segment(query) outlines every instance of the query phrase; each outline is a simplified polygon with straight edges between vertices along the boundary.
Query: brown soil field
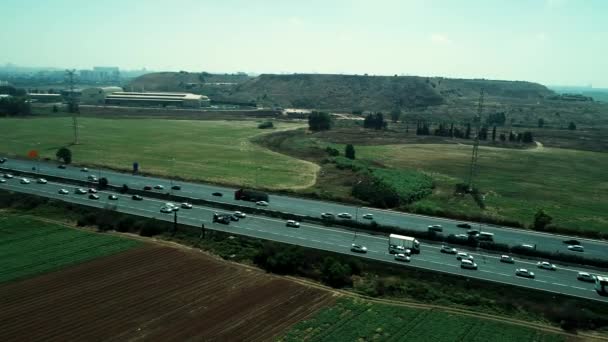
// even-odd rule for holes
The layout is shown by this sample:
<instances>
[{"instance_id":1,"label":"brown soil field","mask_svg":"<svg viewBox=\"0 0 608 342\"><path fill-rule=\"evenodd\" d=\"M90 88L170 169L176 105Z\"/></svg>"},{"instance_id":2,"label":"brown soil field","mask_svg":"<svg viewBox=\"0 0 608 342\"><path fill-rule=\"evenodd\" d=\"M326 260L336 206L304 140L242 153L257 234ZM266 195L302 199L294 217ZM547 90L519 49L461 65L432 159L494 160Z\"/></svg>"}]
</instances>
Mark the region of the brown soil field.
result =
<instances>
[{"instance_id":1,"label":"brown soil field","mask_svg":"<svg viewBox=\"0 0 608 342\"><path fill-rule=\"evenodd\" d=\"M319 309L334 302L334 293L273 276L257 270L216 259L196 251L148 244L147 246L82 264L56 272L0 286L0 341L55 341L76 340L80 341L127 340L159 340L252 341L271 340L282 334L292 325L313 314Z\"/></svg>"}]
</instances>

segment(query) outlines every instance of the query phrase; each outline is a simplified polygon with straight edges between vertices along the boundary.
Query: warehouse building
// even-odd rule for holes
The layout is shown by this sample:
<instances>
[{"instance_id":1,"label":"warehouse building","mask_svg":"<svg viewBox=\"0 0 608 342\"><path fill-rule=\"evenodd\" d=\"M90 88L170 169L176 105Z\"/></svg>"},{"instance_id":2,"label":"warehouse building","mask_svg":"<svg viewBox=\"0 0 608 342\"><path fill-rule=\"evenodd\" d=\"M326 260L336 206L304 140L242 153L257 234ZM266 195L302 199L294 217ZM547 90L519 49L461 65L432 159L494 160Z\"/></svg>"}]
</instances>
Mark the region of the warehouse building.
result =
<instances>
[{"instance_id":1,"label":"warehouse building","mask_svg":"<svg viewBox=\"0 0 608 342\"><path fill-rule=\"evenodd\" d=\"M187 93L157 92L125 92L119 87L100 87L96 88L91 88L83 90L81 100L82 104L101 105L134 106L172 107L195 108L206 107L210 105L210 101L208 97L202 95Z\"/></svg>"},{"instance_id":2,"label":"warehouse building","mask_svg":"<svg viewBox=\"0 0 608 342\"><path fill-rule=\"evenodd\" d=\"M117 92L122 92L123 89L119 87L92 87L94 88L89 88L82 90L80 98L80 102L83 104L92 105L102 105L106 104L106 97L111 94Z\"/></svg>"}]
</instances>

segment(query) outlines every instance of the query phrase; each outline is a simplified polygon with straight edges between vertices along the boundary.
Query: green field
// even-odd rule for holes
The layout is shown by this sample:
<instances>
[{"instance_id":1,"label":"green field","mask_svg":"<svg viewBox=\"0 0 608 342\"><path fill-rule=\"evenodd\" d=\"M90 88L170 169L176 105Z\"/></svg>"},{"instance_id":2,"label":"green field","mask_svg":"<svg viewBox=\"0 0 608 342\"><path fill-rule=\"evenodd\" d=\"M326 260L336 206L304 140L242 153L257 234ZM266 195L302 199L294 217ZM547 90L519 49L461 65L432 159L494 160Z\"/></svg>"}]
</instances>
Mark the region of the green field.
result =
<instances>
[{"instance_id":1,"label":"green field","mask_svg":"<svg viewBox=\"0 0 608 342\"><path fill-rule=\"evenodd\" d=\"M99 165L122 169L131 170L133 162L138 161L142 172L177 176L187 179L201 180L234 185L245 185L277 189L306 187L314 184L318 165L273 152L251 143L248 139L259 134L302 126L301 124L277 123L274 130L259 130L255 121L220 121L141 119L111 119L79 118L81 144L70 147L73 152L73 162L78 164ZM43 157L53 158L57 149L70 143L73 137L70 117L60 118L0 119L0 153L25 156L29 150L37 149Z\"/></svg>"},{"instance_id":2,"label":"green field","mask_svg":"<svg viewBox=\"0 0 608 342\"><path fill-rule=\"evenodd\" d=\"M585 230L605 230L608 226L608 217L605 212L608 207L608 179L605 172L608 167L608 154L604 153L550 148L520 150L480 147L478 174L475 180L476 186L486 193L485 202L487 206L484 215L530 223L536 211L543 207L554 219L554 223L561 226ZM470 160L471 147L462 145L428 144L363 146L356 148L359 158L377 161L393 168L421 170L433 176L437 187L432 195L416 203L415 206L474 214L481 211L472 200L463 200L453 195L454 185L466 179Z\"/></svg>"},{"instance_id":3,"label":"green field","mask_svg":"<svg viewBox=\"0 0 608 342\"><path fill-rule=\"evenodd\" d=\"M0 219L0 272L0 283L11 281L57 270L64 267L84 262L96 258L116 253L136 246L140 243L133 240L72 229L56 224L48 223L29 218L4 214Z\"/></svg>"},{"instance_id":4,"label":"green field","mask_svg":"<svg viewBox=\"0 0 608 342\"><path fill-rule=\"evenodd\" d=\"M565 341L565 336L525 327L462 315L457 315L429 309L419 309L367 302L362 300L342 299L333 306L322 310L310 319L296 324L281 340L286 341L329 341L333 342L344 341L453 341L506 342L515 341L519 342L530 341Z\"/></svg>"}]
</instances>

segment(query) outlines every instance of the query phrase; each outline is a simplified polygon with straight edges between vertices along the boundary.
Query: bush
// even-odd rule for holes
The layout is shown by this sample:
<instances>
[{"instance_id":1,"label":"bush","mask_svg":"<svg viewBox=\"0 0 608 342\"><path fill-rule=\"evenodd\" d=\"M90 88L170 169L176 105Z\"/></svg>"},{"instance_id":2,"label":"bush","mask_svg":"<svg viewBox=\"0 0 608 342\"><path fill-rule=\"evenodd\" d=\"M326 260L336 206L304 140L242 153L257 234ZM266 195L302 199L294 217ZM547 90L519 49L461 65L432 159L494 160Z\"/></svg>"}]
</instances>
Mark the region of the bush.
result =
<instances>
[{"instance_id":1,"label":"bush","mask_svg":"<svg viewBox=\"0 0 608 342\"><path fill-rule=\"evenodd\" d=\"M333 156L333 157L337 156L341 155L340 154L339 150L328 146L325 150L327 152L329 156Z\"/></svg>"},{"instance_id":2,"label":"bush","mask_svg":"<svg viewBox=\"0 0 608 342\"><path fill-rule=\"evenodd\" d=\"M265 129L274 128L273 122L271 121L267 121L260 123L258 126L259 129Z\"/></svg>"},{"instance_id":3,"label":"bush","mask_svg":"<svg viewBox=\"0 0 608 342\"><path fill-rule=\"evenodd\" d=\"M339 261L331 257L326 257L323 261L321 268L321 278L323 282L335 288L341 288L348 285L352 285L351 272L349 265L343 264Z\"/></svg>"}]
</instances>

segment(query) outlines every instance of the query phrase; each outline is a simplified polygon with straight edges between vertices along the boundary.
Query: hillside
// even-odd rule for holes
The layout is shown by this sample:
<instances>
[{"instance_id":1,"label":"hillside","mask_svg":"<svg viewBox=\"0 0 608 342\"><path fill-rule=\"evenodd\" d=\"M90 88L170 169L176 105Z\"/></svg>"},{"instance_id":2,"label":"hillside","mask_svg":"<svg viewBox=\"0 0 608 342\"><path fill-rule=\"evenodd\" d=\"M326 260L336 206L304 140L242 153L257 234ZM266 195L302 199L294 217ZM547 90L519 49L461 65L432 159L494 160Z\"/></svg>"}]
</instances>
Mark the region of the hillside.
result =
<instances>
[{"instance_id":1,"label":"hillside","mask_svg":"<svg viewBox=\"0 0 608 342\"><path fill-rule=\"evenodd\" d=\"M214 75L206 73L167 72L144 75L134 80L127 88L164 91L190 91L210 96L213 101L247 103L255 102L259 105L319 109L350 112L370 110L379 111L390 111L398 105L403 109L410 109L430 107L464 101L477 100L480 88L484 88L487 96L499 102L524 101L530 102L556 94L541 84L519 81L501 81L477 79L466 79L432 78L412 76L373 76L314 74L300 74L282 75L264 74L254 78L243 75Z\"/></svg>"}]
</instances>

